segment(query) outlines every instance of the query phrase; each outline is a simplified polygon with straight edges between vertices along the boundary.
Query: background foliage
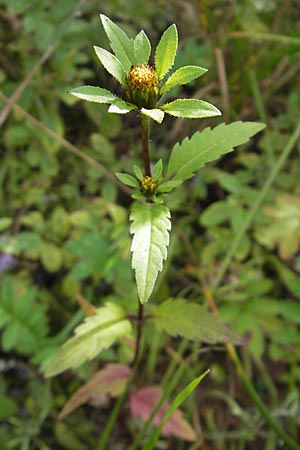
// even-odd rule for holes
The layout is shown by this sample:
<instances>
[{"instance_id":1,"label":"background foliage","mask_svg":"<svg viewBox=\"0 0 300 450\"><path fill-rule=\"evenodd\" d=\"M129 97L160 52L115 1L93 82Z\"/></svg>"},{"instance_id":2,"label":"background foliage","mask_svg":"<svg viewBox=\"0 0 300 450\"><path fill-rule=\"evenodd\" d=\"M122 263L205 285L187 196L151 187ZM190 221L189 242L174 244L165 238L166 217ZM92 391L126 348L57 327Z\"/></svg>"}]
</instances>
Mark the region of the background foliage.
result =
<instances>
[{"instance_id":1,"label":"background foliage","mask_svg":"<svg viewBox=\"0 0 300 450\"><path fill-rule=\"evenodd\" d=\"M300 39L298 2L289 0L226 2L191 1L151 2L113 0L101 12L97 1L0 0L1 163L0 168L0 276L1 286L0 309L1 346L0 379L0 449L94 449L113 404L96 397L93 404L79 408L63 421L56 420L60 410L75 390L92 376L103 361L127 361L132 355L131 341L101 353L101 357L51 381L44 381L41 370L83 317L78 304L87 307L84 298L98 308L113 302L129 314L136 313L137 295L130 263L130 245L128 219L129 197L111 173L131 171L132 164L139 161L141 145L135 113L123 117L107 114L105 106L76 101L67 91L82 84L101 85L113 90L117 87L97 61L92 45L105 46L106 40L99 19L100 12L115 19L131 36L143 27L153 42L157 42L164 28L176 21L181 44L175 65L198 64L210 70L203 76L175 94L187 94L210 101L223 111L222 118L190 121L168 117L162 126L152 125L152 151L154 159L165 158L176 141L205 127L235 120L262 120L269 127L247 146L204 168L200 174L170 195L169 203L175 225L170 246L170 257L159 279L155 303L170 297L185 297L202 306L213 296L225 321L236 331L251 336L250 344L240 352L247 371L265 402L294 438L299 440L300 278L299 242L300 238L299 140L249 221L249 215L299 121L300 111L299 67ZM159 440L160 448L276 449L278 444L243 390L223 347L187 346L181 354L177 338L170 339L151 328L145 330L145 355L140 376L141 388L154 382L166 387L178 350L183 386L209 366L211 373L184 405L185 412L197 433L197 443L188 445L174 438ZM111 448L127 448L139 424L123 417L111 438ZM6 104L3 94L19 106Z\"/></svg>"}]
</instances>

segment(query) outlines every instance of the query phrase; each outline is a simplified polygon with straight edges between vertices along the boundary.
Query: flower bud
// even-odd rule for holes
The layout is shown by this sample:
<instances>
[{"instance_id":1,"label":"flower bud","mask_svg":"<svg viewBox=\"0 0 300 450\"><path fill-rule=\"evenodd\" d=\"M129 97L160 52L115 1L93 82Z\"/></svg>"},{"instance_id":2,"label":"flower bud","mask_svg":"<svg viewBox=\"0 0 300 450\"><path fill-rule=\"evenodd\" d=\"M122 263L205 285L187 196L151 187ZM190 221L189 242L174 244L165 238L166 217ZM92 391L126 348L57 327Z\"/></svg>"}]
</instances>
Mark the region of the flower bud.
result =
<instances>
[{"instance_id":1,"label":"flower bud","mask_svg":"<svg viewBox=\"0 0 300 450\"><path fill-rule=\"evenodd\" d=\"M126 78L126 89L127 101L136 105L140 108L143 107L149 109L154 108L158 100L159 96L159 80L155 68L146 64L142 64L137 66L132 66L129 73Z\"/></svg>"},{"instance_id":2,"label":"flower bud","mask_svg":"<svg viewBox=\"0 0 300 450\"><path fill-rule=\"evenodd\" d=\"M157 181L151 177L147 176L145 177L144 177L141 183L141 191L146 197L150 197L155 193L157 186Z\"/></svg>"}]
</instances>

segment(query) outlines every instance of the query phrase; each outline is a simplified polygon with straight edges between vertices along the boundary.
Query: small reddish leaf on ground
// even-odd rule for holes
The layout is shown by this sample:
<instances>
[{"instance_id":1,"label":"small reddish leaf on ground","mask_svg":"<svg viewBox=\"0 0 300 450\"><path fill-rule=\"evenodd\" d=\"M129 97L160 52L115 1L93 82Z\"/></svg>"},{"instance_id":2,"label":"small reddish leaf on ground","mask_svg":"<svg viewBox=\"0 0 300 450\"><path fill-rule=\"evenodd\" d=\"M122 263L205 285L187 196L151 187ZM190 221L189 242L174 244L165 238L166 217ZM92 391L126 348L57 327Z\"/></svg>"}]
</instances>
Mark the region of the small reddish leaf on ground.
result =
<instances>
[{"instance_id":1,"label":"small reddish leaf on ground","mask_svg":"<svg viewBox=\"0 0 300 450\"><path fill-rule=\"evenodd\" d=\"M149 386L130 393L130 405L131 415L134 417L138 417L145 421L148 419L162 395L162 389L157 386ZM190 441L196 441L196 435L193 429L183 417L183 413L180 409L176 409L162 427L162 433L166 436L173 436ZM156 415L153 420L152 425L157 426L168 409L169 407L169 403L165 402Z\"/></svg>"},{"instance_id":2,"label":"small reddish leaf on ground","mask_svg":"<svg viewBox=\"0 0 300 450\"><path fill-rule=\"evenodd\" d=\"M87 402L92 396L108 394L114 397L120 396L125 388L127 381L132 371L127 365L119 364L107 364L104 368L94 374L90 381L75 392L66 404L59 415L59 419L62 419L79 406Z\"/></svg>"}]
</instances>

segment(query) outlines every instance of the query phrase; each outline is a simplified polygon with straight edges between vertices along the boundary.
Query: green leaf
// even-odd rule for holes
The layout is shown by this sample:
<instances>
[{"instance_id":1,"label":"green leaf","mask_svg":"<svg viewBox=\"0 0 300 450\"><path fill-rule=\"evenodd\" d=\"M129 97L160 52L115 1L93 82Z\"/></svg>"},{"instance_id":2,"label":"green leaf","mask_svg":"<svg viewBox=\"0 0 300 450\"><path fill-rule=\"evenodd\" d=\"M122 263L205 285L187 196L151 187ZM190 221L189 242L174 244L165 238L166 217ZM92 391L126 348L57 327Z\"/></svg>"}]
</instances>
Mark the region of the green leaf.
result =
<instances>
[{"instance_id":1,"label":"green leaf","mask_svg":"<svg viewBox=\"0 0 300 450\"><path fill-rule=\"evenodd\" d=\"M135 109L136 108L135 105L132 104L127 102L120 99L117 99L111 104L108 110L109 113L124 114L125 114Z\"/></svg>"},{"instance_id":2,"label":"green leaf","mask_svg":"<svg viewBox=\"0 0 300 450\"><path fill-rule=\"evenodd\" d=\"M133 170L137 178L141 181L143 180L144 176L142 171L140 167L136 165L134 165L133 168Z\"/></svg>"},{"instance_id":3,"label":"green leaf","mask_svg":"<svg viewBox=\"0 0 300 450\"><path fill-rule=\"evenodd\" d=\"M178 36L177 29L175 24L173 24L164 32L157 46L155 54L155 67L159 78L161 81L170 68L173 66L176 54L178 43Z\"/></svg>"},{"instance_id":4,"label":"green leaf","mask_svg":"<svg viewBox=\"0 0 300 450\"><path fill-rule=\"evenodd\" d=\"M175 145L171 154L167 170L166 178L172 178L172 180L179 180L183 181L193 176L193 174L207 163L215 160L224 154L233 151L234 147L245 143L254 135L264 128L265 124L253 122L242 122L238 121L228 125L222 124L213 129L207 128L201 132L197 132L190 138L185 138L182 142Z\"/></svg>"},{"instance_id":5,"label":"green leaf","mask_svg":"<svg viewBox=\"0 0 300 450\"><path fill-rule=\"evenodd\" d=\"M134 41L128 37L122 29L107 17L102 14L100 16L105 32L109 39L111 47L123 67L125 72L128 73L131 67L134 63Z\"/></svg>"},{"instance_id":6,"label":"green leaf","mask_svg":"<svg viewBox=\"0 0 300 450\"><path fill-rule=\"evenodd\" d=\"M213 105L202 100L194 99L179 99L163 105L161 107L164 111L171 115L176 117L187 118L201 118L212 117L216 116L221 115L221 112Z\"/></svg>"},{"instance_id":7,"label":"green leaf","mask_svg":"<svg viewBox=\"0 0 300 450\"><path fill-rule=\"evenodd\" d=\"M0 232L5 230L11 226L13 222L13 219L9 217L4 217L0 218Z\"/></svg>"},{"instance_id":8,"label":"green leaf","mask_svg":"<svg viewBox=\"0 0 300 450\"><path fill-rule=\"evenodd\" d=\"M157 189L157 192L161 193L165 193L170 192L175 188L181 184L183 182L180 180L169 180L171 181L167 181L160 184L159 185Z\"/></svg>"},{"instance_id":9,"label":"green leaf","mask_svg":"<svg viewBox=\"0 0 300 450\"><path fill-rule=\"evenodd\" d=\"M161 123L163 120L164 116L164 112L160 109L154 108L156 109L149 109L141 108L141 112L145 115L149 117L159 123Z\"/></svg>"},{"instance_id":10,"label":"green leaf","mask_svg":"<svg viewBox=\"0 0 300 450\"><path fill-rule=\"evenodd\" d=\"M246 340L235 333L219 318L206 311L204 307L196 303L188 302L183 299L168 299L157 307L152 320L159 331L163 331L172 336L181 336L188 339L214 344L219 342L224 343L231 343L237 345L242 345L246 343Z\"/></svg>"},{"instance_id":11,"label":"green leaf","mask_svg":"<svg viewBox=\"0 0 300 450\"><path fill-rule=\"evenodd\" d=\"M147 36L143 30L141 30L136 37L134 41L134 53L135 65L143 64L147 64L150 56L151 50L151 45L149 40Z\"/></svg>"},{"instance_id":12,"label":"green leaf","mask_svg":"<svg viewBox=\"0 0 300 450\"><path fill-rule=\"evenodd\" d=\"M79 325L75 330L75 336L68 340L62 347L59 354L48 366L45 373L45 377L50 377L58 374L70 368L76 368L86 361L94 358L103 350L110 347L114 342L122 337L131 333L131 324L126 318L125 314L122 308L115 304L108 302L105 306L97 309L97 314L86 318L83 324Z\"/></svg>"},{"instance_id":13,"label":"green leaf","mask_svg":"<svg viewBox=\"0 0 300 450\"><path fill-rule=\"evenodd\" d=\"M137 179L130 175L125 173L115 173L116 177L124 184L130 187L135 187L139 188L140 186L140 185Z\"/></svg>"},{"instance_id":14,"label":"green leaf","mask_svg":"<svg viewBox=\"0 0 300 450\"><path fill-rule=\"evenodd\" d=\"M62 263L62 256L61 249L59 248L54 244L50 242L42 242L40 253L41 261L44 267L48 272L53 273L58 272L61 267Z\"/></svg>"},{"instance_id":15,"label":"green leaf","mask_svg":"<svg viewBox=\"0 0 300 450\"><path fill-rule=\"evenodd\" d=\"M104 49L96 46L94 46L94 49L98 58L101 62L105 68L112 76L118 80L121 85L123 85L125 80L125 76L126 74L120 62L117 57Z\"/></svg>"},{"instance_id":16,"label":"green leaf","mask_svg":"<svg viewBox=\"0 0 300 450\"><path fill-rule=\"evenodd\" d=\"M161 177L163 168L163 164L162 159L159 159L154 166L153 169L152 177L156 180L157 180Z\"/></svg>"},{"instance_id":17,"label":"green leaf","mask_svg":"<svg viewBox=\"0 0 300 450\"><path fill-rule=\"evenodd\" d=\"M93 86L80 86L82 87L75 88L70 91L70 95L71 94L78 98L92 102L100 103L104 104L111 103L116 100L117 97L109 91L105 89Z\"/></svg>"},{"instance_id":18,"label":"green leaf","mask_svg":"<svg viewBox=\"0 0 300 450\"><path fill-rule=\"evenodd\" d=\"M196 378L183 389L175 398L170 405L168 409L162 418L160 424L152 434L144 446L142 450L152 450L155 446L158 439L161 433L162 428L165 423L172 414L186 399L197 387L203 379L209 372L209 369L202 374Z\"/></svg>"},{"instance_id":19,"label":"green leaf","mask_svg":"<svg viewBox=\"0 0 300 450\"><path fill-rule=\"evenodd\" d=\"M175 71L168 79L164 85L162 87L160 91L161 94L165 93L168 90L176 86L186 84L202 75L206 72L207 72L207 69L199 67L200 66L184 66Z\"/></svg>"},{"instance_id":20,"label":"green leaf","mask_svg":"<svg viewBox=\"0 0 300 450\"><path fill-rule=\"evenodd\" d=\"M169 243L169 230L171 229L170 214L169 210L164 206L159 204L145 203L143 204L134 204L130 218L133 222L130 231L133 235L131 250L133 252L132 261L132 267L135 271L135 275L136 279L139 297L142 304L148 300L153 290L158 272L162 270L163 261L167 256L167 247Z\"/></svg>"}]
</instances>

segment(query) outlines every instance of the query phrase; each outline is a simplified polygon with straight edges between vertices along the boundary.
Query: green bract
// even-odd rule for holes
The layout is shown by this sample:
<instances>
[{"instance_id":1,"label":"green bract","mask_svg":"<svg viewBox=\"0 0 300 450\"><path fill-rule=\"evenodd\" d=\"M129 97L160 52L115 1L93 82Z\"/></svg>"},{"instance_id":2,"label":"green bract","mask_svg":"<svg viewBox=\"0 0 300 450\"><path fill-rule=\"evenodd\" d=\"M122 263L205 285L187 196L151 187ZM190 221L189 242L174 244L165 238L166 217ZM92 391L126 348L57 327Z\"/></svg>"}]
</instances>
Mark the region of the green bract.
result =
<instances>
[{"instance_id":1,"label":"green bract","mask_svg":"<svg viewBox=\"0 0 300 450\"><path fill-rule=\"evenodd\" d=\"M122 29L104 15L100 15L105 32L109 39L113 54L104 49L96 46L94 48L97 56L107 71L120 83L124 90L124 98L121 99L106 89L92 86L82 86L69 91L72 95L88 101L110 105L108 111L112 113L124 114L138 108L142 113L161 124L165 113L176 117L193 118L213 117L221 114L219 110L211 104L200 100L190 99L178 99L166 104L161 103L161 99L164 93L176 86L185 84L199 77L206 72L206 69L196 66L186 66L176 70L165 82L164 79L174 63L178 44L178 37L176 25L171 25L163 34L155 50L155 66L149 65L149 59L151 51L151 45L147 36L143 30L138 33L135 39L130 39Z\"/></svg>"}]
</instances>

